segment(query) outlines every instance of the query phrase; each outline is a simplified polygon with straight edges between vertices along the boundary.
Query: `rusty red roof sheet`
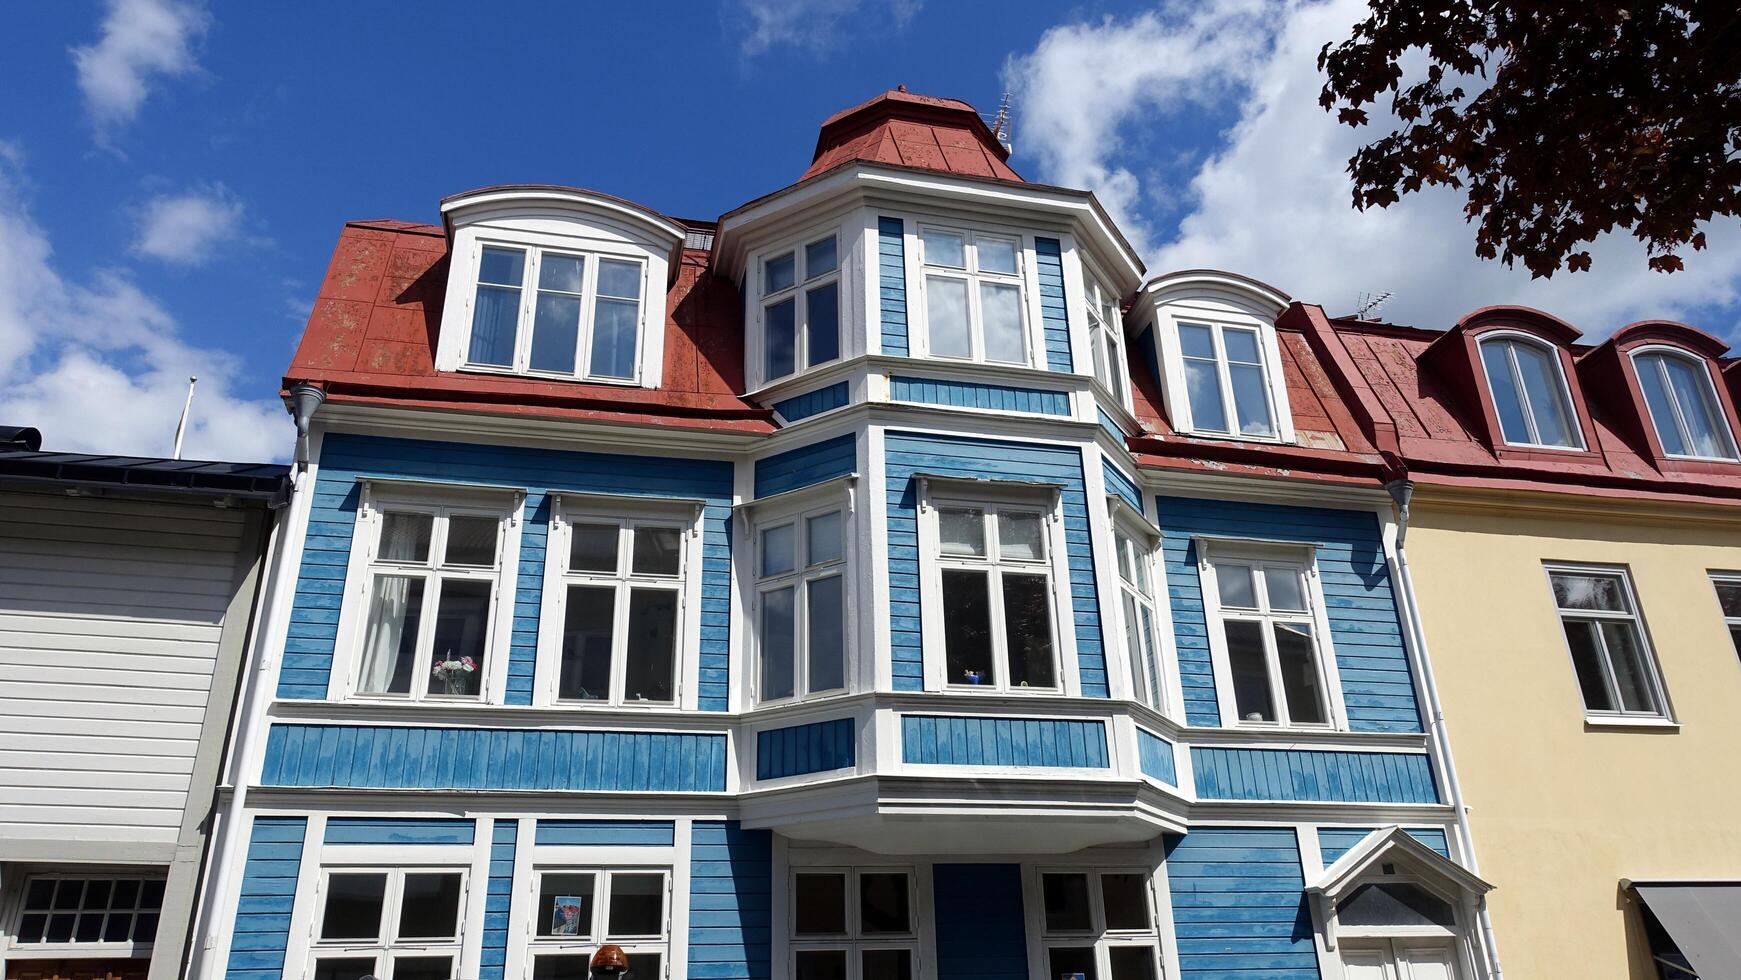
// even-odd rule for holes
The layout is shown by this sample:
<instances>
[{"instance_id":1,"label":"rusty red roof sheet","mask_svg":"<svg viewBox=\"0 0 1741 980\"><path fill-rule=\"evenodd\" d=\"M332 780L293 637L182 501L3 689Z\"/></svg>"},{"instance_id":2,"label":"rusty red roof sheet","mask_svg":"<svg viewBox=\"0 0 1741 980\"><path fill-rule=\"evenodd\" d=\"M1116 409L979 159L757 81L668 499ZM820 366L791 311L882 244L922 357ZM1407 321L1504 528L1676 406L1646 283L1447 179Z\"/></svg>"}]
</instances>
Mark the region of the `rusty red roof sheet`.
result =
<instances>
[{"instance_id":1,"label":"rusty red roof sheet","mask_svg":"<svg viewBox=\"0 0 1741 980\"><path fill-rule=\"evenodd\" d=\"M943 99L894 90L832 115L822 125L811 163L800 179L808 179L849 161L865 161L961 175L1019 181L1023 180L1007 163L1009 154L972 106L959 100Z\"/></svg>"}]
</instances>

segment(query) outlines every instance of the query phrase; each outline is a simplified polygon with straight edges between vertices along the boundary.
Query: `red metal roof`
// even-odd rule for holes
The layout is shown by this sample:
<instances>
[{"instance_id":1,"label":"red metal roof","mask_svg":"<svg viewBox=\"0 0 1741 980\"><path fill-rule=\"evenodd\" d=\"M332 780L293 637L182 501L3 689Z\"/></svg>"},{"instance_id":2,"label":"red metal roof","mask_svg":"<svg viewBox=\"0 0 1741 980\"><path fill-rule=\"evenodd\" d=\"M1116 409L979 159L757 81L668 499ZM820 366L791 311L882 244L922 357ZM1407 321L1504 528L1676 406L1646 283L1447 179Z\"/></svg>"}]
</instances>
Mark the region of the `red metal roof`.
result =
<instances>
[{"instance_id":1,"label":"red metal roof","mask_svg":"<svg viewBox=\"0 0 1741 980\"><path fill-rule=\"evenodd\" d=\"M851 161L865 161L961 175L1023 181L1007 162L1009 154L972 106L962 101L917 95L898 88L828 117L821 126L812 162L800 179L807 179Z\"/></svg>"}]
</instances>

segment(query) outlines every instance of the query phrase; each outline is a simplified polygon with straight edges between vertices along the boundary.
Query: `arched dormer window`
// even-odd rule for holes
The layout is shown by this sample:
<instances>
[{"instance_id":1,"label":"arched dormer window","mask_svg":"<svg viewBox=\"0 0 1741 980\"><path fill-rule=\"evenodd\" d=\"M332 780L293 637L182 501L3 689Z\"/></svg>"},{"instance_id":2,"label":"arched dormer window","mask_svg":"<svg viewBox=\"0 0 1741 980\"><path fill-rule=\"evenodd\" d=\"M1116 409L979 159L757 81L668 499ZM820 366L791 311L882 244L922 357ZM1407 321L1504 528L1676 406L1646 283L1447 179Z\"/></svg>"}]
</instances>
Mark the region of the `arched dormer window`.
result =
<instances>
[{"instance_id":1,"label":"arched dormer window","mask_svg":"<svg viewBox=\"0 0 1741 980\"><path fill-rule=\"evenodd\" d=\"M1650 418L1663 452L1672 457L1733 461L1737 459L1737 447L1720 402L1708 367L1704 360L1677 348L1666 346L1650 346L1633 349L1630 356Z\"/></svg>"},{"instance_id":2,"label":"arched dormer window","mask_svg":"<svg viewBox=\"0 0 1741 980\"><path fill-rule=\"evenodd\" d=\"M1156 312L1162 388L1170 423L1182 434L1211 438L1290 443L1295 439L1274 320L1288 304L1288 297L1265 284L1234 274L1205 270L1195 270L1158 277L1143 287L1140 302L1148 301Z\"/></svg>"},{"instance_id":3,"label":"arched dormer window","mask_svg":"<svg viewBox=\"0 0 1741 980\"><path fill-rule=\"evenodd\" d=\"M1478 341L1487 386L1505 443L1528 448L1584 449L1584 444L1577 415L1556 348L1534 337L1523 333L1505 332L1484 334Z\"/></svg>"}]
</instances>

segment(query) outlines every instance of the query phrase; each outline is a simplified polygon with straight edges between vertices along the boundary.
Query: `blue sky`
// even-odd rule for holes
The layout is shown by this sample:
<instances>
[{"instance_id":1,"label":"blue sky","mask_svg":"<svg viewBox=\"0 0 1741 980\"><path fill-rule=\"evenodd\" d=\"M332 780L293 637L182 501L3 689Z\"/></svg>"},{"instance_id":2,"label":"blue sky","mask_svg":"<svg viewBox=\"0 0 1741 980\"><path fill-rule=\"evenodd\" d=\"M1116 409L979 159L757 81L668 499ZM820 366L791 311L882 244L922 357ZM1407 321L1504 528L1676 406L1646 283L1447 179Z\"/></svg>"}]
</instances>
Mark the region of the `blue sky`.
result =
<instances>
[{"instance_id":1,"label":"blue sky","mask_svg":"<svg viewBox=\"0 0 1741 980\"><path fill-rule=\"evenodd\" d=\"M290 434L274 396L342 221L363 216L434 220L439 198L473 186L515 181L566 182L619 194L676 216L711 217L792 181L806 166L820 119L891 86L967 99L989 112L1005 89L1016 92L1015 165L1028 177L1096 189L1150 260L1150 271L1213 264L1265 278L1297 297L1346 313L1360 291L1395 291L1387 316L1434 326L1490 301L1519 300L1551 308L1598 335L1641 315L1679 314L1723 336L1733 334L1741 259L1701 262L1672 282L1644 274L1624 241L1598 250L1596 271L1579 281L1542 284L1474 260L1453 200L1427 201L1375 217L1351 213L1341 169L1353 141L1316 110L1315 48L1360 12L1356 1L1034 4L885 0L698 0L674 18L668 5L492 3L487 20L477 5L323 3L206 5L185 0L21 4L8 9L9 52L0 69L0 422L43 427L50 448L165 453L188 372L202 375L188 456L282 457Z\"/></svg>"}]
</instances>

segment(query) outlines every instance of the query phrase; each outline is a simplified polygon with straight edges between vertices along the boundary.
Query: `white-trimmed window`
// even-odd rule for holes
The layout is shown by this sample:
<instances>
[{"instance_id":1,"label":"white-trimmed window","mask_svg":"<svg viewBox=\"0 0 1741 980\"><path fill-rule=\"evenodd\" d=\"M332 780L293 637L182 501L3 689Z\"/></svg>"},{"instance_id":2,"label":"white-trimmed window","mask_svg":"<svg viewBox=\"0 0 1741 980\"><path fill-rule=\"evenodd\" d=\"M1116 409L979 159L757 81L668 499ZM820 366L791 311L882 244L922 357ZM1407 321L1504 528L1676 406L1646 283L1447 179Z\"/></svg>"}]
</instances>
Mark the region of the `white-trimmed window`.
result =
<instances>
[{"instance_id":1,"label":"white-trimmed window","mask_svg":"<svg viewBox=\"0 0 1741 980\"><path fill-rule=\"evenodd\" d=\"M767 703L845 690L846 670L848 573L845 506L836 504L763 520L756 527L756 591L757 701Z\"/></svg>"},{"instance_id":2,"label":"white-trimmed window","mask_svg":"<svg viewBox=\"0 0 1741 980\"><path fill-rule=\"evenodd\" d=\"M1134 869L1109 870L1043 870L1038 873L1040 914L1045 961L1044 976L1059 978L1080 975L1086 980L1155 980L1161 975L1160 944L1153 904L1150 873Z\"/></svg>"},{"instance_id":3,"label":"white-trimmed window","mask_svg":"<svg viewBox=\"0 0 1741 980\"><path fill-rule=\"evenodd\" d=\"M1666 698L1627 571L1621 568L1562 565L1549 565L1548 570L1553 596L1588 717L1602 719L1667 718Z\"/></svg>"},{"instance_id":4,"label":"white-trimmed window","mask_svg":"<svg viewBox=\"0 0 1741 980\"><path fill-rule=\"evenodd\" d=\"M23 959L35 956L111 956L127 957L149 955L157 929L166 884L162 876L93 873L30 874L25 880L7 951L21 968Z\"/></svg>"},{"instance_id":5,"label":"white-trimmed window","mask_svg":"<svg viewBox=\"0 0 1741 980\"><path fill-rule=\"evenodd\" d=\"M972 231L964 229L921 226L919 236L923 278L927 354L936 357L1022 365L1031 363L1022 259L1024 246L1020 236Z\"/></svg>"},{"instance_id":6,"label":"white-trimmed window","mask_svg":"<svg viewBox=\"0 0 1741 980\"><path fill-rule=\"evenodd\" d=\"M1715 460L1736 460L1737 448L1705 361L1671 348L1651 347L1633 351L1630 356L1654 427L1664 452L1667 456Z\"/></svg>"},{"instance_id":7,"label":"white-trimmed window","mask_svg":"<svg viewBox=\"0 0 1741 980\"><path fill-rule=\"evenodd\" d=\"M459 975L467 877L466 868L456 866L410 867L329 866L322 868L307 977L317 980L353 980L370 975L383 980L444 980Z\"/></svg>"},{"instance_id":8,"label":"white-trimmed window","mask_svg":"<svg viewBox=\"0 0 1741 980\"><path fill-rule=\"evenodd\" d=\"M541 674L549 677L545 691L547 703L665 706L678 703L690 629L686 620L691 572L696 569L697 509L691 502L614 502L607 504L563 499L555 506L547 554Z\"/></svg>"},{"instance_id":9,"label":"white-trimmed window","mask_svg":"<svg viewBox=\"0 0 1741 980\"><path fill-rule=\"evenodd\" d=\"M486 242L478 250L473 300L463 359L466 367L612 382L634 382L639 376L640 327L646 291L646 263L623 255Z\"/></svg>"},{"instance_id":10,"label":"white-trimmed window","mask_svg":"<svg viewBox=\"0 0 1741 980\"><path fill-rule=\"evenodd\" d=\"M1132 686L1137 699L1158 711L1166 711L1166 686L1160 651L1161 641L1158 631L1161 620L1156 605L1155 585L1154 544L1148 531L1122 515L1114 515L1114 538L1120 581L1120 614Z\"/></svg>"},{"instance_id":11,"label":"white-trimmed window","mask_svg":"<svg viewBox=\"0 0 1741 980\"><path fill-rule=\"evenodd\" d=\"M1117 294L1094 276L1085 275L1087 316L1094 377L1117 399L1117 404L1129 408L1130 395L1125 374L1126 360L1122 318Z\"/></svg>"},{"instance_id":12,"label":"white-trimmed window","mask_svg":"<svg viewBox=\"0 0 1741 980\"><path fill-rule=\"evenodd\" d=\"M356 629L356 653L350 677L350 694L362 697L412 700L481 699L488 693L493 660L504 646L500 611L503 574L513 561L511 527L519 506L505 497L481 493L464 503L434 493L369 490L358 536L363 547L361 617Z\"/></svg>"},{"instance_id":13,"label":"white-trimmed window","mask_svg":"<svg viewBox=\"0 0 1741 980\"><path fill-rule=\"evenodd\" d=\"M1489 390L1504 440L1509 445L1537 448L1583 449L1583 440L1557 349L1534 338L1509 333L1483 336L1478 344Z\"/></svg>"},{"instance_id":14,"label":"white-trimmed window","mask_svg":"<svg viewBox=\"0 0 1741 980\"><path fill-rule=\"evenodd\" d=\"M760 266L762 337L762 383L768 383L839 358L841 350L839 239L832 233L766 256Z\"/></svg>"},{"instance_id":15,"label":"white-trimmed window","mask_svg":"<svg viewBox=\"0 0 1741 980\"><path fill-rule=\"evenodd\" d=\"M1194 433L1227 435L1245 438L1272 439L1277 437L1276 412L1271 396L1270 363L1264 352L1263 330L1257 326L1205 320L1179 322L1177 326L1189 415L1188 428Z\"/></svg>"},{"instance_id":16,"label":"white-trimmed window","mask_svg":"<svg viewBox=\"0 0 1741 980\"><path fill-rule=\"evenodd\" d=\"M920 974L918 960L917 900L911 868L862 868L807 868L792 872L789 930L791 959L789 976L796 980L911 980Z\"/></svg>"},{"instance_id":17,"label":"white-trimmed window","mask_svg":"<svg viewBox=\"0 0 1741 980\"><path fill-rule=\"evenodd\" d=\"M1717 595L1722 616L1737 654L1741 656L1741 575L1729 574L1713 574L1712 581Z\"/></svg>"},{"instance_id":18,"label":"white-trimmed window","mask_svg":"<svg viewBox=\"0 0 1741 980\"><path fill-rule=\"evenodd\" d=\"M1210 553L1201 561L1212 651L1215 657L1217 686L1224 723L1258 726L1328 727L1336 717L1329 665L1332 659L1314 565L1305 548L1198 544Z\"/></svg>"},{"instance_id":19,"label":"white-trimmed window","mask_svg":"<svg viewBox=\"0 0 1741 980\"><path fill-rule=\"evenodd\" d=\"M661 980L669 961L670 925L670 875L667 869L540 867L533 875L534 906L528 928L527 951L528 973L531 980L586 980L589 976L590 957L603 944L615 944L626 952L635 980Z\"/></svg>"}]
</instances>

